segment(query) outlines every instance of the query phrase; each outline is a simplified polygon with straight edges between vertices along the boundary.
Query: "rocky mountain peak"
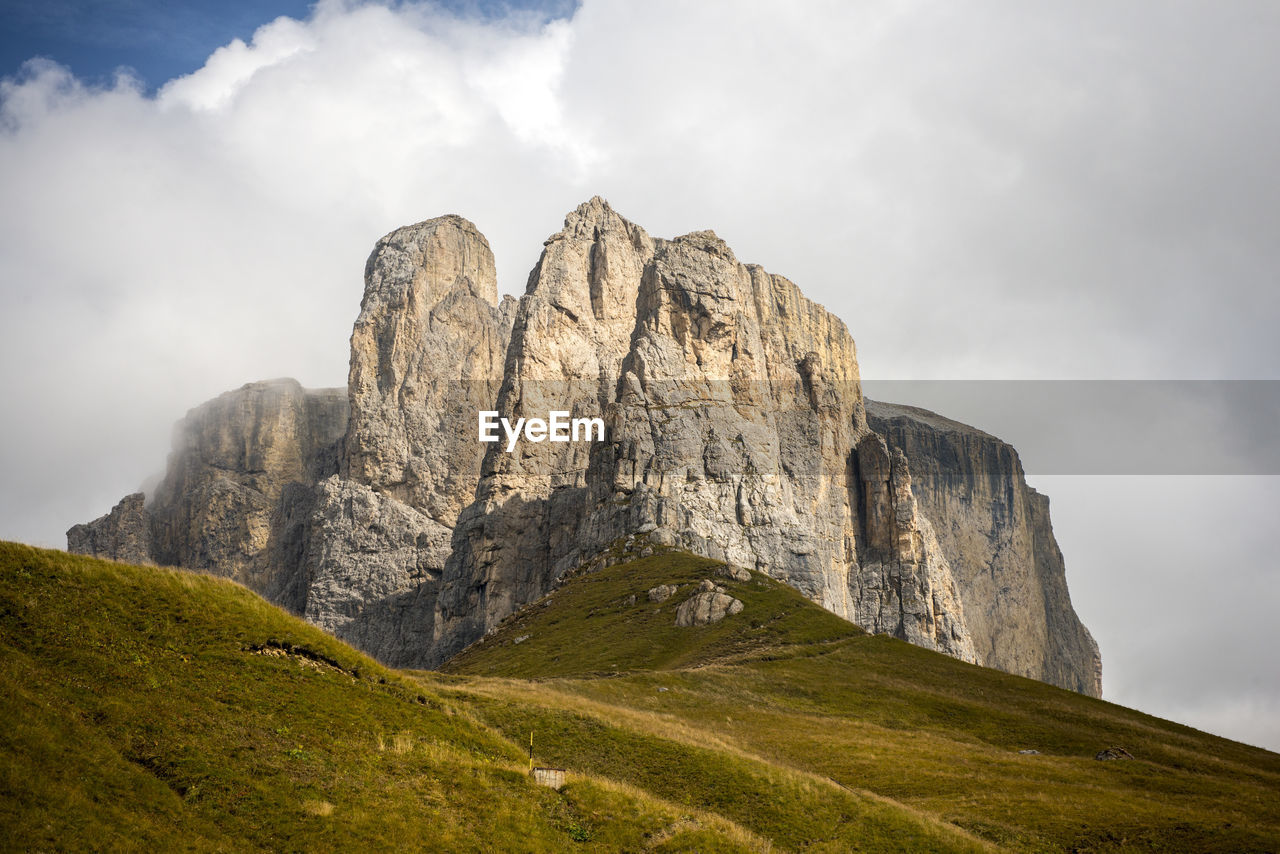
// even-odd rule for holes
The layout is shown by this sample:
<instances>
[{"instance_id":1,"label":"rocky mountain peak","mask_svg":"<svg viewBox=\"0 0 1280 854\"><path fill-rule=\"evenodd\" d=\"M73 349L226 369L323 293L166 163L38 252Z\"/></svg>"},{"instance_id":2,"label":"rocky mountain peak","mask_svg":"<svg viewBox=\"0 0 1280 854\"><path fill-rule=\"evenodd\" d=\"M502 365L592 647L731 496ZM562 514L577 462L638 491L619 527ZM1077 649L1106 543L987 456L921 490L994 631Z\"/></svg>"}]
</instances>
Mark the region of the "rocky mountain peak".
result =
<instances>
[{"instance_id":1,"label":"rocky mountain peak","mask_svg":"<svg viewBox=\"0 0 1280 854\"><path fill-rule=\"evenodd\" d=\"M362 306L351 337L351 358L348 385L352 416L344 448L342 476L425 510L433 519L449 526L471 496L469 487L482 455L472 437L465 437L442 420L466 409L486 408L501 377L506 345L505 320L498 304L494 260L487 241L470 221L451 215L399 229L379 240L367 262Z\"/></svg>"},{"instance_id":2,"label":"rocky mountain peak","mask_svg":"<svg viewBox=\"0 0 1280 854\"><path fill-rule=\"evenodd\" d=\"M396 229L378 241L366 264L365 274L366 284L362 313L369 301L382 301L391 306L403 301L412 301L416 314L426 311L458 289L495 307L498 302L494 261L488 242L473 223L458 215L446 215Z\"/></svg>"},{"instance_id":3,"label":"rocky mountain peak","mask_svg":"<svg viewBox=\"0 0 1280 854\"><path fill-rule=\"evenodd\" d=\"M102 519L69 531L69 546L82 551L204 568L236 577L393 665L435 666L577 572L633 555L675 547L772 576L848 620L948 654L1093 693L1099 692L1097 648L1074 614L1043 498L1026 487L1015 452L995 438L923 411L863 401L855 344L845 324L783 277L745 263L711 230L658 240L596 196L567 214L562 229L548 239L520 300L498 299L492 252L475 225L453 214L398 229L378 241L365 267L365 291L353 331L348 389L309 392L289 381L252 384L192 411L165 480L148 507L131 497ZM555 410L602 427L603 437L584 441L479 441L476 417L486 411L510 426L547 418Z\"/></svg>"}]
</instances>

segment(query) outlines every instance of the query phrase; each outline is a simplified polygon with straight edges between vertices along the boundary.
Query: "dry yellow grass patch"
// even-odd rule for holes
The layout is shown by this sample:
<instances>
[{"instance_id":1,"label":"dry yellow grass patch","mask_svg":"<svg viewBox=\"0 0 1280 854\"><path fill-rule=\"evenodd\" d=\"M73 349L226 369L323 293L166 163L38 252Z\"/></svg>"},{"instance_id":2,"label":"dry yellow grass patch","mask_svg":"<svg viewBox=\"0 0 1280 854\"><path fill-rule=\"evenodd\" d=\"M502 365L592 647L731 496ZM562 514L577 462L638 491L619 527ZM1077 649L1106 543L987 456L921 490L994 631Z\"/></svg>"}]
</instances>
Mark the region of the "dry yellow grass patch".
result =
<instances>
[{"instance_id":1,"label":"dry yellow grass patch","mask_svg":"<svg viewBox=\"0 0 1280 854\"><path fill-rule=\"evenodd\" d=\"M309 815L320 817L327 817L333 814L334 810L334 805L328 801L312 799L307 799L302 802L302 811Z\"/></svg>"},{"instance_id":2,"label":"dry yellow grass patch","mask_svg":"<svg viewBox=\"0 0 1280 854\"><path fill-rule=\"evenodd\" d=\"M577 778L605 790L639 802L649 804L654 808L678 816L647 841L647 847L655 848L678 836L681 832L707 826L720 834L731 843L756 854L773 854L773 842L757 834L728 818L713 812L672 802L645 789L625 782L592 774L573 774L570 781Z\"/></svg>"},{"instance_id":3,"label":"dry yellow grass patch","mask_svg":"<svg viewBox=\"0 0 1280 854\"><path fill-rule=\"evenodd\" d=\"M983 850L996 850L993 844L968 830L918 806L862 788L849 787L825 775L797 765L781 756L772 756L748 749L727 733L714 731L703 725L686 721L672 714L631 709L571 692L572 683L542 683L491 677L468 685L463 690L512 702L523 702L577 712L617 727L701 749L714 749L753 763L776 781L789 780L810 794L820 797L822 792L832 789L843 790L866 802L881 804L900 811L921 823L947 834L955 834ZM643 789L635 789L650 797L657 797ZM670 835L675 836L680 829L674 829ZM592 778L602 783L604 778Z\"/></svg>"}]
</instances>

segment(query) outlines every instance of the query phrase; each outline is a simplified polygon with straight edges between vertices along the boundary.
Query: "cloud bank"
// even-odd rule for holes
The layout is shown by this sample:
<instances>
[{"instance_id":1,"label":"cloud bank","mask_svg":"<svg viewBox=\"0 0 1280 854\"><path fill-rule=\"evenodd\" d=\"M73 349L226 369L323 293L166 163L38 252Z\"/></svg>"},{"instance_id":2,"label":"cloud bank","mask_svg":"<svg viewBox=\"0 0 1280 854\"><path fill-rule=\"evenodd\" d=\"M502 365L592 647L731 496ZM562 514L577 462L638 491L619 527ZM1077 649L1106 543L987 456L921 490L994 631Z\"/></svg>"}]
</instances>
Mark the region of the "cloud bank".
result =
<instances>
[{"instance_id":1,"label":"cloud bank","mask_svg":"<svg viewBox=\"0 0 1280 854\"><path fill-rule=\"evenodd\" d=\"M882 379L1279 379L1280 171L1280 114L1270 102L1280 85L1280 8L1269 1L1035 4L1004 2L627 3L586 1L569 19L460 17L427 4L320 3L307 20L279 19L215 51L200 69L149 94L125 73L107 87L88 87L52 61L33 61L0 85L0 370L7 401L1 445L0 536L59 547L68 525L95 517L163 465L171 424L193 405L247 381L288 374L311 386L342 386L364 259L377 237L403 224L454 211L474 220L495 247L502 290L518 294L545 238L575 204L598 192L657 236L713 227L742 257L789 277L846 321L858 342L864 376ZM1277 568L1259 534L1278 501L1273 479L1178 479L1183 506L1150 509L1150 480L1057 479L1054 510L1079 610L1102 640L1109 697L1276 748L1280 689L1257 601L1273 601ZM1107 584L1117 578L1131 608L1115 608ZM1187 516L1207 520L1191 549ZM1242 671L1216 666L1234 651Z\"/></svg>"}]
</instances>

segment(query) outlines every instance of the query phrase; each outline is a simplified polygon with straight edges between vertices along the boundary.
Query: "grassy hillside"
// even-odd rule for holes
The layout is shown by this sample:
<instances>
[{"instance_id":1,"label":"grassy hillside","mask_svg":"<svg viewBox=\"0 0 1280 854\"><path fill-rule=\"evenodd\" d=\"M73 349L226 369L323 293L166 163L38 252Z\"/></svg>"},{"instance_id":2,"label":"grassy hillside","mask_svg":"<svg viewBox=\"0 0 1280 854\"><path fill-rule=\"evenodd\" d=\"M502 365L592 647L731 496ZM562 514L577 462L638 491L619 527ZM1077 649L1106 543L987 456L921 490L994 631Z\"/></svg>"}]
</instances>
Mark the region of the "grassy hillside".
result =
<instances>
[{"instance_id":1,"label":"grassy hillside","mask_svg":"<svg viewBox=\"0 0 1280 854\"><path fill-rule=\"evenodd\" d=\"M128 566L0 543L0 800L1 848L261 850L413 849L451 851L905 851L1048 850L1265 851L1280 847L1280 757L1051 687L968 665L882 637L870 637L762 576L743 582L715 580L746 604L743 612L707 628L675 628L674 608L716 564L682 554L656 556L575 579L454 660L447 674L391 672L232 583L188 573ZM568 767L570 783L559 792L533 785L525 772L530 731L539 763ZM1093 754L1108 746L1125 746L1136 760L1098 763ZM645 593L659 582L683 585L674 598L653 604Z\"/></svg>"},{"instance_id":2,"label":"grassy hillside","mask_svg":"<svg viewBox=\"0 0 1280 854\"><path fill-rule=\"evenodd\" d=\"M815 605L792 588L757 574L743 583L716 573L720 563L681 552L671 552L584 574L530 606L504 620L498 632L469 647L445 665L445 672L532 678L554 676L608 675L627 670L675 669L728 659L753 651L836 640L865 634L860 628ZM691 596L702 579L710 579L744 603L744 612L737 617L699 628L675 629L675 607ZM650 602L647 591L660 585L678 585L678 592L663 603Z\"/></svg>"},{"instance_id":3,"label":"grassy hillside","mask_svg":"<svg viewBox=\"0 0 1280 854\"><path fill-rule=\"evenodd\" d=\"M806 805L803 828L759 811L770 773L789 772L818 789L824 804L839 793L892 802L1013 850L1276 851L1280 846L1280 756L1024 678L970 665L882 636L870 636L812 605L790 589L755 573L749 583L714 576L715 562L676 553L642 560L588 575L510 619L496 633L448 663L452 673L497 674L525 679L476 679L454 689L500 730L512 735L536 728L551 762L633 780L662 797L715 810L790 847L799 847L814 833L834 835L817 804ZM709 628L675 628L674 609L707 576L746 603L743 612ZM646 600L648 587L672 582L684 585L676 596L659 606ZM731 761L739 766L699 789L689 781ZM1136 756L1134 761L1097 761L1095 754L1116 745ZM624 674L627 660L644 664ZM549 673L581 678L542 679Z\"/></svg>"},{"instance_id":4,"label":"grassy hillside","mask_svg":"<svg viewBox=\"0 0 1280 854\"><path fill-rule=\"evenodd\" d=\"M230 582L177 571L140 568L0 543L0 827L0 848L11 850L308 850L561 851L587 833L605 850L753 850L752 835L715 816L696 814L608 780L579 775L562 794L529 783L524 749L477 721L467 707L392 672Z\"/></svg>"}]
</instances>

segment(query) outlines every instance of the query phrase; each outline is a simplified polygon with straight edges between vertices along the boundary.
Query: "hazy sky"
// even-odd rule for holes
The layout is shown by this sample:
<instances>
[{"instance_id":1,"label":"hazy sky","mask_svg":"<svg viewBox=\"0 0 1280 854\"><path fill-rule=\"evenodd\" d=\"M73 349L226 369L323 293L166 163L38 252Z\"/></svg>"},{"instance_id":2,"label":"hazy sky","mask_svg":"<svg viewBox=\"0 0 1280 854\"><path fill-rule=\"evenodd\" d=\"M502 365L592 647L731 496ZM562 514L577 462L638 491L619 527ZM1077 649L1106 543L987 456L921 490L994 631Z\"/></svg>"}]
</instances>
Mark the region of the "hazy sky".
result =
<instances>
[{"instance_id":1,"label":"hazy sky","mask_svg":"<svg viewBox=\"0 0 1280 854\"><path fill-rule=\"evenodd\" d=\"M544 240L573 206L597 193L658 237L713 227L743 258L789 277L849 324L867 380L1280 380L1280 57L1280 5L1271 0L1100 2L662 2L375 4L81 2L0 2L0 192L0 383L6 398L0 436L0 537L62 548L65 528L98 515L163 467L172 425L191 406L250 380L293 375L309 386L343 386L364 261L376 238L400 225L451 212L473 219L494 245L502 290L519 294ZM1021 408L982 405L958 383L899 385L895 390L1013 441L1052 507L1075 605L1101 643L1108 699L1280 750L1280 669L1270 630L1280 591L1273 527L1279 506L1276 383L1140 385L1173 403L1118 407L1102 392L1068 408L1053 393L1016 396ZM1097 465L1062 464L1062 447Z\"/></svg>"}]
</instances>

